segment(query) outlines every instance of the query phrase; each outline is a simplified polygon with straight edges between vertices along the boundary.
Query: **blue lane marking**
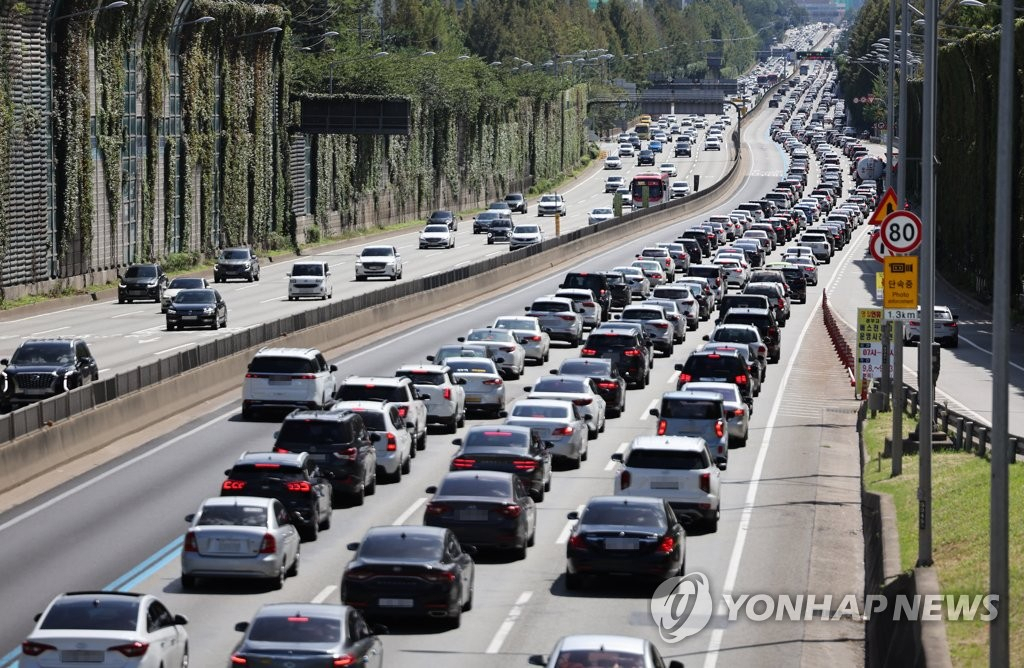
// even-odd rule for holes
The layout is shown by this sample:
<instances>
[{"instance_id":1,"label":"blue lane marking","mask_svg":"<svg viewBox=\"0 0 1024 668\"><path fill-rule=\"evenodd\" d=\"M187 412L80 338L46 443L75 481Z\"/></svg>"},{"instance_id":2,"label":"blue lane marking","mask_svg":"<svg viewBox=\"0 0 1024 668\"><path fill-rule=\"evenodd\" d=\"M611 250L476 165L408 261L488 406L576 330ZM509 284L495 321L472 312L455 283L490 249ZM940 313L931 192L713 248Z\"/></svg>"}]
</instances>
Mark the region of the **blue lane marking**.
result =
<instances>
[{"instance_id":1,"label":"blue lane marking","mask_svg":"<svg viewBox=\"0 0 1024 668\"><path fill-rule=\"evenodd\" d=\"M150 556L103 588L104 591L130 591L163 568L176 558L182 545L184 537L182 535ZM19 663L16 659L20 656L21 650L20 645L0 658L0 668L18 668Z\"/></svg>"}]
</instances>

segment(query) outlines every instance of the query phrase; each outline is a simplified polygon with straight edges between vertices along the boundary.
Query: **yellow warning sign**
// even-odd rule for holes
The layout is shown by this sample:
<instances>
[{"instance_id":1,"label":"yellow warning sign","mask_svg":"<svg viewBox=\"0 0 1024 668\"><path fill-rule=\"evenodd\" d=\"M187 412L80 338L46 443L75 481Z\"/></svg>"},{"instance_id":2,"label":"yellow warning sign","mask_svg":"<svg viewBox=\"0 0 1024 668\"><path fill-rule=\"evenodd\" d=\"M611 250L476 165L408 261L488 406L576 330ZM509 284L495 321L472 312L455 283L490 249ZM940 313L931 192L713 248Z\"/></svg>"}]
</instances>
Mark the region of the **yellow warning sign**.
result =
<instances>
[{"instance_id":1,"label":"yellow warning sign","mask_svg":"<svg viewBox=\"0 0 1024 668\"><path fill-rule=\"evenodd\" d=\"M916 309L918 305L918 258L914 256L892 256L884 258L884 296L883 303L885 309Z\"/></svg>"},{"instance_id":2,"label":"yellow warning sign","mask_svg":"<svg viewBox=\"0 0 1024 668\"><path fill-rule=\"evenodd\" d=\"M899 208L895 191L890 187L883 196L875 210L869 222L872 225L881 225L885 218Z\"/></svg>"}]
</instances>

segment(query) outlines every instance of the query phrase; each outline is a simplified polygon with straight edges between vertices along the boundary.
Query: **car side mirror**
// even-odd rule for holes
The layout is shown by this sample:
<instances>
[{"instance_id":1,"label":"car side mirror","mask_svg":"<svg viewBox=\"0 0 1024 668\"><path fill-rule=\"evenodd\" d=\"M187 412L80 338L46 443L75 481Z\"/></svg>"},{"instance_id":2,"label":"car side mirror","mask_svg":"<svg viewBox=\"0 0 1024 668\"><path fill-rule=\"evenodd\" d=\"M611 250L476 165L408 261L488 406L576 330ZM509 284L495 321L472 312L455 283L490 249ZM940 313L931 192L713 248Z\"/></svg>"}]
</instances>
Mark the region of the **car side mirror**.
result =
<instances>
[{"instance_id":1,"label":"car side mirror","mask_svg":"<svg viewBox=\"0 0 1024 668\"><path fill-rule=\"evenodd\" d=\"M7 366L9 365L9 360L6 358L2 359L0 359L0 365Z\"/></svg>"},{"instance_id":2,"label":"car side mirror","mask_svg":"<svg viewBox=\"0 0 1024 668\"><path fill-rule=\"evenodd\" d=\"M464 378L459 378L455 380L455 384L459 385L463 385L467 384L467 380Z\"/></svg>"},{"instance_id":3,"label":"car side mirror","mask_svg":"<svg viewBox=\"0 0 1024 668\"><path fill-rule=\"evenodd\" d=\"M567 519L572 520L579 520L579 512L577 511L572 511L568 513L567 514Z\"/></svg>"},{"instance_id":4,"label":"car side mirror","mask_svg":"<svg viewBox=\"0 0 1024 668\"><path fill-rule=\"evenodd\" d=\"M461 343L466 341L466 337L459 337L458 336L457 341Z\"/></svg>"},{"instance_id":5,"label":"car side mirror","mask_svg":"<svg viewBox=\"0 0 1024 668\"><path fill-rule=\"evenodd\" d=\"M502 410L498 412L498 417L501 418L507 418L508 416L508 412L504 410Z\"/></svg>"},{"instance_id":6,"label":"car side mirror","mask_svg":"<svg viewBox=\"0 0 1024 668\"><path fill-rule=\"evenodd\" d=\"M522 389L524 389L524 391L528 393L532 391L532 386L526 386Z\"/></svg>"},{"instance_id":7,"label":"car side mirror","mask_svg":"<svg viewBox=\"0 0 1024 668\"><path fill-rule=\"evenodd\" d=\"M959 319L959 315L955 314L953 316L953 320L956 321L960 320Z\"/></svg>"},{"instance_id":8,"label":"car side mirror","mask_svg":"<svg viewBox=\"0 0 1024 668\"><path fill-rule=\"evenodd\" d=\"M451 440L453 445L462 446L463 444L463 439L461 438L456 438Z\"/></svg>"},{"instance_id":9,"label":"car side mirror","mask_svg":"<svg viewBox=\"0 0 1024 668\"><path fill-rule=\"evenodd\" d=\"M549 441L544 441L544 445L545 449L551 449L555 447L557 445L553 442Z\"/></svg>"},{"instance_id":10,"label":"car side mirror","mask_svg":"<svg viewBox=\"0 0 1024 668\"><path fill-rule=\"evenodd\" d=\"M652 408L649 410L649 414L655 417L660 417L660 413L658 408Z\"/></svg>"},{"instance_id":11,"label":"car side mirror","mask_svg":"<svg viewBox=\"0 0 1024 668\"><path fill-rule=\"evenodd\" d=\"M542 655L531 655L528 659L529 665L542 666L546 666L548 662Z\"/></svg>"},{"instance_id":12,"label":"car side mirror","mask_svg":"<svg viewBox=\"0 0 1024 668\"><path fill-rule=\"evenodd\" d=\"M332 364L332 365L329 366L329 371L332 372L336 372L338 371L338 367L337 366Z\"/></svg>"},{"instance_id":13,"label":"car side mirror","mask_svg":"<svg viewBox=\"0 0 1024 668\"><path fill-rule=\"evenodd\" d=\"M428 355L427 357L426 355L426 360L431 362L435 360L435 356L433 355Z\"/></svg>"},{"instance_id":14,"label":"car side mirror","mask_svg":"<svg viewBox=\"0 0 1024 668\"><path fill-rule=\"evenodd\" d=\"M428 395L424 393L420 393L415 397L419 400L425 401L430 399L429 395Z\"/></svg>"},{"instance_id":15,"label":"car side mirror","mask_svg":"<svg viewBox=\"0 0 1024 668\"><path fill-rule=\"evenodd\" d=\"M702 337L702 340L706 341L710 341L710 335L707 335L707 334Z\"/></svg>"},{"instance_id":16,"label":"car side mirror","mask_svg":"<svg viewBox=\"0 0 1024 668\"><path fill-rule=\"evenodd\" d=\"M353 542L346 545L346 549L350 551L357 551L361 543L357 542Z\"/></svg>"},{"instance_id":17,"label":"car side mirror","mask_svg":"<svg viewBox=\"0 0 1024 668\"><path fill-rule=\"evenodd\" d=\"M280 431L276 431L274 432L273 433L273 437L276 441L277 438L279 438Z\"/></svg>"},{"instance_id":18,"label":"car side mirror","mask_svg":"<svg viewBox=\"0 0 1024 668\"><path fill-rule=\"evenodd\" d=\"M609 458L613 461L619 462L623 462L624 460L623 454L619 452L614 452Z\"/></svg>"},{"instance_id":19,"label":"car side mirror","mask_svg":"<svg viewBox=\"0 0 1024 668\"><path fill-rule=\"evenodd\" d=\"M499 357L492 360L497 364L501 364L505 362L505 359L501 357Z\"/></svg>"},{"instance_id":20,"label":"car side mirror","mask_svg":"<svg viewBox=\"0 0 1024 668\"><path fill-rule=\"evenodd\" d=\"M727 470L727 460L723 458L716 458L716 464L719 470L723 471Z\"/></svg>"},{"instance_id":21,"label":"car side mirror","mask_svg":"<svg viewBox=\"0 0 1024 668\"><path fill-rule=\"evenodd\" d=\"M230 476L231 472L231 469L228 469L224 471L224 475L229 476Z\"/></svg>"},{"instance_id":22,"label":"car side mirror","mask_svg":"<svg viewBox=\"0 0 1024 668\"><path fill-rule=\"evenodd\" d=\"M416 424L415 420L406 420L405 423L405 427L407 428L411 428L415 429L416 425Z\"/></svg>"},{"instance_id":23,"label":"car side mirror","mask_svg":"<svg viewBox=\"0 0 1024 668\"><path fill-rule=\"evenodd\" d=\"M425 492L429 494L436 494L438 489L437 487L432 485L425 488Z\"/></svg>"},{"instance_id":24,"label":"car side mirror","mask_svg":"<svg viewBox=\"0 0 1024 668\"><path fill-rule=\"evenodd\" d=\"M290 277L293 275L289 272L286 272L286 277Z\"/></svg>"},{"instance_id":25,"label":"car side mirror","mask_svg":"<svg viewBox=\"0 0 1024 668\"><path fill-rule=\"evenodd\" d=\"M181 626L187 625L189 621L188 618L181 614L177 614L173 616L174 625Z\"/></svg>"},{"instance_id":26,"label":"car side mirror","mask_svg":"<svg viewBox=\"0 0 1024 668\"><path fill-rule=\"evenodd\" d=\"M528 312L531 311L531 307L530 306L526 306L525 308L524 306L524 311Z\"/></svg>"},{"instance_id":27,"label":"car side mirror","mask_svg":"<svg viewBox=\"0 0 1024 668\"><path fill-rule=\"evenodd\" d=\"M249 622L237 622L234 627L235 631L240 632L246 632L249 627Z\"/></svg>"},{"instance_id":28,"label":"car side mirror","mask_svg":"<svg viewBox=\"0 0 1024 668\"><path fill-rule=\"evenodd\" d=\"M592 421L594 417L589 414L585 414L581 417L583 417L584 421Z\"/></svg>"},{"instance_id":29,"label":"car side mirror","mask_svg":"<svg viewBox=\"0 0 1024 668\"><path fill-rule=\"evenodd\" d=\"M372 624L368 626L374 635L385 635L389 634L389 629L387 626L380 624ZM682 664L680 664L679 668L682 668ZM678 661L673 663L679 663Z\"/></svg>"},{"instance_id":30,"label":"car side mirror","mask_svg":"<svg viewBox=\"0 0 1024 668\"><path fill-rule=\"evenodd\" d=\"M678 363L673 366L674 370L679 371L683 371L684 366L682 363Z\"/></svg>"},{"instance_id":31,"label":"car side mirror","mask_svg":"<svg viewBox=\"0 0 1024 668\"><path fill-rule=\"evenodd\" d=\"M549 372L550 374L555 375L559 375L559 370L557 369L551 369Z\"/></svg>"}]
</instances>

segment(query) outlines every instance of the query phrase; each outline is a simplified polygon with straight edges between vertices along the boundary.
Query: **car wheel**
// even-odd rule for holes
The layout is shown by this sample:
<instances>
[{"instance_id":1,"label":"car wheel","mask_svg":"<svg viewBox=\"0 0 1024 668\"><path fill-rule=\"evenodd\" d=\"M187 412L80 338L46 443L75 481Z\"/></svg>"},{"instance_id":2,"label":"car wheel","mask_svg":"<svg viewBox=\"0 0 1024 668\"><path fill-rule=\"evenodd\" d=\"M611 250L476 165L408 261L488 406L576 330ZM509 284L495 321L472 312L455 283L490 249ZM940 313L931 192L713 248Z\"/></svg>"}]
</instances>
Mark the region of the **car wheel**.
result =
<instances>
[{"instance_id":1,"label":"car wheel","mask_svg":"<svg viewBox=\"0 0 1024 668\"><path fill-rule=\"evenodd\" d=\"M957 337L953 338L949 345L950 348L958 348L959 344L959 340L958 335Z\"/></svg>"},{"instance_id":2,"label":"car wheel","mask_svg":"<svg viewBox=\"0 0 1024 668\"><path fill-rule=\"evenodd\" d=\"M705 521L705 524L707 531L713 533L717 532L718 528L719 518L717 511L714 519Z\"/></svg>"},{"instance_id":3,"label":"car wheel","mask_svg":"<svg viewBox=\"0 0 1024 668\"><path fill-rule=\"evenodd\" d=\"M351 506L363 506L365 499L365 489L360 489L359 491L352 494L350 498L351 498Z\"/></svg>"},{"instance_id":4,"label":"car wheel","mask_svg":"<svg viewBox=\"0 0 1024 668\"><path fill-rule=\"evenodd\" d=\"M406 458L403 463L400 470L402 474L406 474L410 473L411 469L411 460L412 456L410 454L410 457Z\"/></svg>"},{"instance_id":5,"label":"car wheel","mask_svg":"<svg viewBox=\"0 0 1024 668\"><path fill-rule=\"evenodd\" d=\"M289 301L295 301L295 297L291 296L288 296L287 299Z\"/></svg>"},{"instance_id":6,"label":"car wheel","mask_svg":"<svg viewBox=\"0 0 1024 668\"><path fill-rule=\"evenodd\" d=\"M247 281L251 283L252 282L254 281L254 277L252 273L250 272L247 276Z\"/></svg>"},{"instance_id":7,"label":"car wheel","mask_svg":"<svg viewBox=\"0 0 1024 668\"><path fill-rule=\"evenodd\" d=\"M279 590L283 588L286 577L286 571L283 565L278 574L274 577L270 579L269 583L271 590Z\"/></svg>"},{"instance_id":8,"label":"car wheel","mask_svg":"<svg viewBox=\"0 0 1024 668\"><path fill-rule=\"evenodd\" d=\"M531 496L535 502L542 502L545 497L545 486L542 486L540 490L532 492Z\"/></svg>"},{"instance_id":9,"label":"car wheel","mask_svg":"<svg viewBox=\"0 0 1024 668\"><path fill-rule=\"evenodd\" d=\"M219 324L216 317L210 326L210 329L214 330L218 330Z\"/></svg>"},{"instance_id":10,"label":"car wheel","mask_svg":"<svg viewBox=\"0 0 1024 668\"><path fill-rule=\"evenodd\" d=\"M528 546L526 542L521 546L516 548L514 552L514 556L516 560L524 560L527 558Z\"/></svg>"},{"instance_id":11,"label":"car wheel","mask_svg":"<svg viewBox=\"0 0 1024 668\"><path fill-rule=\"evenodd\" d=\"M415 449L420 451L425 450L426 446L426 437L427 435L425 430L424 433L417 437L415 444Z\"/></svg>"},{"instance_id":12,"label":"car wheel","mask_svg":"<svg viewBox=\"0 0 1024 668\"><path fill-rule=\"evenodd\" d=\"M376 472L375 470L372 479L368 486L365 487L365 495L369 496L376 494L376 487L377 483Z\"/></svg>"},{"instance_id":13,"label":"car wheel","mask_svg":"<svg viewBox=\"0 0 1024 668\"><path fill-rule=\"evenodd\" d=\"M606 414L601 417L603 418L602 419L598 431L600 433L604 433L606 428Z\"/></svg>"},{"instance_id":14,"label":"car wheel","mask_svg":"<svg viewBox=\"0 0 1024 668\"><path fill-rule=\"evenodd\" d=\"M355 279L357 282L361 282L366 281L366 276L358 276L358 274L355 278Z\"/></svg>"},{"instance_id":15,"label":"car wheel","mask_svg":"<svg viewBox=\"0 0 1024 668\"><path fill-rule=\"evenodd\" d=\"M466 414L465 406L463 410L459 417L457 425L459 429L465 426Z\"/></svg>"},{"instance_id":16,"label":"car wheel","mask_svg":"<svg viewBox=\"0 0 1024 668\"><path fill-rule=\"evenodd\" d=\"M297 551L293 561L289 567L287 571L287 577L296 577L299 571L300 553Z\"/></svg>"},{"instance_id":17,"label":"car wheel","mask_svg":"<svg viewBox=\"0 0 1024 668\"><path fill-rule=\"evenodd\" d=\"M465 612L471 611L473 606L473 597L474 593L472 585L470 588L469 595L466 601L462 606L462 611Z\"/></svg>"},{"instance_id":18,"label":"car wheel","mask_svg":"<svg viewBox=\"0 0 1024 668\"><path fill-rule=\"evenodd\" d=\"M313 542L317 540L319 532L319 524L315 521L314 521L302 531L304 540L308 542Z\"/></svg>"},{"instance_id":19,"label":"car wheel","mask_svg":"<svg viewBox=\"0 0 1024 668\"><path fill-rule=\"evenodd\" d=\"M198 578L196 576L183 574L181 576L181 585L182 589L187 590L195 589L197 585Z\"/></svg>"},{"instance_id":20,"label":"car wheel","mask_svg":"<svg viewBox=\"0 0 1024 668\"><path fill-rule=\"evenodd\" d=\"M566 571L565 576L565 586L567 590L572 591L581 589L583 584L582 580L582 576Z\"/></svg>"},{"instance_id":21,"label":"car wheel","mask_svg":"<svg viewBox=\"0 0 1024 668\"><path fill-rule=\"evenodd\" d=\"M326 517L321 520L318 526L318 530L326 530L330 529L332 522L332 515L330 509L329 509L326 515Z\"/></svg>"},{"instance_id":22,"label":"car wheel","mask_svg":"<svg viewBox=\"0 0 1024 668\"><path fill-rule=\"evenodd\" d=\"M458 417L454 414L446 425L446 429L447 433L452 434L456 433L458 428Z\"/></svg>"},{"instance_id":23,"label":"car wheel","mask_svg":"<svg viewBox=\"0 0 1024 668\"><path fill-rule=\"evenodd\" d=\"M404 464L396 468L395 472L387 477L387 482L394 484L401 482L403 474L403 470Z\"/></svg>"},{"instance_id":24,"label":"car wheel","mask_svg":"<svg viewBox=\"0 0 1024 668\"><path fill-rule=\"evenodd\" d=\"M448 628L453 630L459 628L461 624L461 609L448 619Z\"/></svg>"}]
</instances>

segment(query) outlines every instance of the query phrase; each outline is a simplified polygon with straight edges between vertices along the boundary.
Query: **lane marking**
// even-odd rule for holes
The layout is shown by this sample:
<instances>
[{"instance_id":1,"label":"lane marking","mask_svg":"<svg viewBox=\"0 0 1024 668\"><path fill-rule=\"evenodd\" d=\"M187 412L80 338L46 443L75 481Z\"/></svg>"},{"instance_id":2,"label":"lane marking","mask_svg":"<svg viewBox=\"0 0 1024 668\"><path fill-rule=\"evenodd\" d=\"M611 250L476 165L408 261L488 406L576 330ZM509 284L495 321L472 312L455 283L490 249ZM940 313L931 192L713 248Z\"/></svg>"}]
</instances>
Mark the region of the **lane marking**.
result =
<instances>
[{"instance_id":1,"label":"lane marking","mask_svg":"<svg viewBox=\"0 0 1024 668\"><path fill-rule=\"evenodd\" d=\"M658 403L659 399L653 399L642 413L639 417L639 421L644 421L651 417L650 410L656 408Z\"/></svg>"},{"instance_id":2,"label":"lane marking","mask_svg":"<svg viewBox=\"0 0 1024 668\"><path fill-rule=\"evenodd\" d=\"M70 328L70 326L63 326L65 327L60 327L47 330L43 330L38 332L36 332L29 334L29 337L37 337L49 333L65 330Z\"/></svg>"},{"instance_id":3,"label":"lane marking","mask_svg":"<svg viewBox=\"0 0 1024 668\"><path fill-rule=\"evenodd\" d=\"M394 526L399 526L404 524L426 501L428 497L420 497L407 508L392 524Z\"/></svg>"},{"instance_id":4,"label":"lane marking","mask_svg":"<svg viewBox=\"0 0 1024 668\"><path fill-rule=\"evenodd\" d=\"M505 620L501 625L485 651L486 654L497 654L503 643L514 627L515 623L522 614L523 608L532 596L533 591L526 591L520 595L510 610Z\"/></svg>"},{"instance_id":5,"label":"lane marking","mask_svg":"<svg viewBox=\"0 0 1024 668\"><path fill-rule=\"evenodd\" d=\"M186 343L166 349L153 353L154 356L158 356L168 352L193 345L193 343Z\"/></svg>"},{"instance_id":6,"label":"lane marking","mask_svg":"<svg viewBox=\"0 0 1024 668\"><path fill-rule=\"evenodd\" d=\"M677 371L674 371L667 380L665 384L672 384L676 383L678 379L681 372Z\"/></svg>"},{"instance_id":7,"label":"lane marking","mask_svg":"<svg viewBox=\"0 0 1024 668\"><path fill-rule=\"evenodd\" d=\"M110 317L110 319L115 319L141 314L147 312L143 309L138 309L136 310L130 311L113 316Z\"/></svg>"},{"instance_id":8,"label":"lane marking","mask_svg":"<svg viewBox=\"0 0 1024 668\"><path fill-rule=\"evenodd\" d=\"M567 543L568 539L576 520L570 520L566 519L566 524L556 539L555 544L563 544ZM583 512L585 506L581 504L577 507L576 512L580 514Z\"/></svg>"},{"instance_id":9,"label":"lane marking","mask_svg":"<svg viewBox=\"0 0 1024 668\"><path fill-rule=\"evenodd\" d=\"M315 596L311 599L311 603L315 604L319 604L324 602L328 598L339 588L335 585L330 585L325 587Z\"/></svg>"},{"instance_id":10,"label":"lane marking","mask_svg":"<svg viewBox=\"0 0 1024 668\"><path fill-rule=\"evenodd\" d=\"M618 462L610 459L603 469L606 471L611 471L615 469L618 463ZM622 442L615 451L615 454L622 454L628 446L629 442Z\"/></svg>"},{"instance_id":11,"label":"lane marking","mask_svg":"<svg viewBox=\"0 0 1024 668\"><path fill-rule=\"evenodd\" d=\"M282 297L275 297L273 298L260 301L261 304L265 304L267 303L281 301Z\"/></svg>"},{"instance_id":12,"label":"lane marking","mask_svg":"<svg viewBox=\"0 0 1024 668\"><path fill-rule=\"evenodd\" d=\"M130 332L123 336L130 336L164 329L164 325L158 325Z\"/></svg>"}]
</instances>

